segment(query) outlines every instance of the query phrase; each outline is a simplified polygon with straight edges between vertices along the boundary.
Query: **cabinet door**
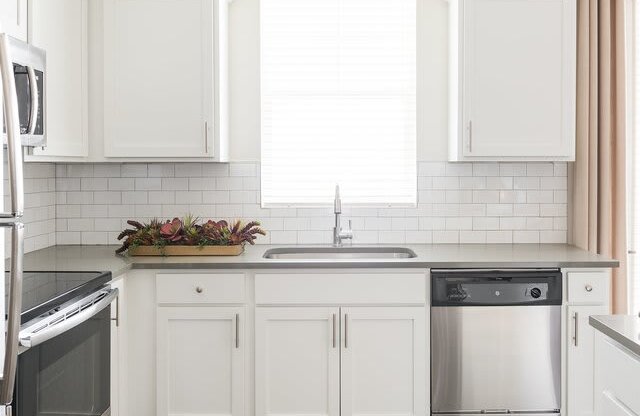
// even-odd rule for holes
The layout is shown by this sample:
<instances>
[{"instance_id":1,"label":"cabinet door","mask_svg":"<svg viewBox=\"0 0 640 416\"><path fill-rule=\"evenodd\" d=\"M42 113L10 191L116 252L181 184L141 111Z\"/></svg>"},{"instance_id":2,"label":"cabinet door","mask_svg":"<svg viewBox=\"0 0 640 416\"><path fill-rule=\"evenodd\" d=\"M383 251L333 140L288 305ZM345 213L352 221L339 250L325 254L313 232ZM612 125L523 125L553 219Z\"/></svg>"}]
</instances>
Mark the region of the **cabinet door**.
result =
<instances>
[{"instance_id":1,"label":"cabinet door","mask_svg":"<svg viewBox=\"0 0 640 416\"><path fill-rule=\"evenodd\" d=\"M158 307L157 312L157 414L163 416L176 415L214 415L241 416L244 412L244 363L245 339L243 335L244 307Z\"/></svg>"},{"instance_id":2,"label":"cabinet door","mask_svg":"<svg viewBox=\"0 0 640 416\"><path fill-rule=\"evenodd\" d=\"M426 378L425 307L355 307L353 308L341 308L342 315L341 416L388 415L425 415L426 407Z\"/></svg>"},{"instance_id":3,"label":"cabinet door","mask_svg":"<svg viewBox=\"0 0 640 416\"><path fill-rule=\"evenodd\" d=\"M28 0L2 0L0 3L0 19L5 32L11 36L26 42L28 39L28 32L27 28L28 22Z\"/></svg>"},{"instance_id":4,"label":"cabinet door","mask_svg":"<svg viewBox=\"0 0 640 416\"><path fill-rule=\"evenodd\" d=\"M47 85L46 98L47 120L47 147L43 149L37 148L32 151L34 155L50 157L84 157L88 155L88 86L87 13L88 7L87 0L30 0L31 30L31 43L47 51Z\"/></svg>"},{"instance_id":5,"label":"cabinet door","mask_svg":"<svg viewBox=\"0 0 640 416\"><path fill-rule=\"evenodd\" d=\"M340 412L339 369L339 309L310 307L290 308L279 307L275 308L259 307L256 311L256 361L255 366L256 416L274 415L282 416L293 415L338 416Z\"/></svg>"},{"instance_id":6,"label":"cabinet door","mask_svg":"<svg viewBox=\"0 0 640 416\"><path fill-rule=\"evenodd\" d=\"M470 158L572 159L574 155L575 131L575 54L576 0L461 0L463 28L462 76L463 80L461 132L465 142L462 147L463 155Z\"/></svg>"},{"instance_id":7,"label":"cabinet door","mask_svg":"<svg viewBox=\"0 0 640 416\"><path fill-rule=\"evenodd\" d=\"M609 309L605 306L569 306L567 316L568 321L567 326L568 330L567 343L568 348L567 357L567 410L569 416L592 416L594 412L594 347L595 333L593 328L589 324L589 316L607 314Z\"/></svg>"},{"instance_id":8,"label":"cabinet door","mask_svg":"<svg viewBox=\"0 0 640 416\"><path fill-rule=\"evenodd\" d=\"M213 123L214 59L214 7L223 1L201 0L104 0L104 153L106 157L133 158L157 157L174 158L212 156L214 127Z\"/></svg>"}]
</instances>

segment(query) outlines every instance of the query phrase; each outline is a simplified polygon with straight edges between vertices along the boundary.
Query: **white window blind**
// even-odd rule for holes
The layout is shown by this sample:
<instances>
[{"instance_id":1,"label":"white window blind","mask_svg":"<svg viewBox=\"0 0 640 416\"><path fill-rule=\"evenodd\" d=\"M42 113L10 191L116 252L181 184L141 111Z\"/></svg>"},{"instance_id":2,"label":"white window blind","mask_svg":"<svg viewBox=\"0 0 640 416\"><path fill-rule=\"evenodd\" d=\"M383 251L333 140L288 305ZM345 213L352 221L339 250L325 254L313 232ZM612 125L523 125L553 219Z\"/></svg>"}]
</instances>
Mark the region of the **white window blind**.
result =
<instances>
[{"instance_id":1,"label":"white window blind","mask_svg":"<svg viewBox=\"0 0 640 416\"><path fill-rule=\"evenodd\" d=\"M411 205L416 203L416 0L261 0L261 90L262 95L261 192L263 206L320 206L332 203L335 184L340 184L344 203L368 205Z\"/></svg>"}]
</instances>

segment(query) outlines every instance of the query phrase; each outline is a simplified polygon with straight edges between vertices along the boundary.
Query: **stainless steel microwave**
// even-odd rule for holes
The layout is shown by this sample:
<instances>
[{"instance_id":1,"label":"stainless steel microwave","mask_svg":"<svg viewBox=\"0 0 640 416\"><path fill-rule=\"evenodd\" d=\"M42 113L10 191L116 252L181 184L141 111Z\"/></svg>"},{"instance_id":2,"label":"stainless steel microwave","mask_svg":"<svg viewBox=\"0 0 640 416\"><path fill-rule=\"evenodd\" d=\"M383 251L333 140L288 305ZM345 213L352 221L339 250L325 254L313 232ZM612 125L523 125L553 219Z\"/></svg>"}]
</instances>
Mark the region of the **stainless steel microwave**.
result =
<instances>
[{"instance_id":1,"label":"stainless steel microwave","mask_svg":"<svg viewBox=\"0 0 640 416\"><path fill-rule=\"evenodd\" d=\"M21 140L23 146L37 147L46 146L46 55L45 51L32 45L14 38L9 37L9 51L6 52L10 58L13 65ZM7 143L6 130L3 116L3 127L4 143Z\"/></svg>"}]
</instances>

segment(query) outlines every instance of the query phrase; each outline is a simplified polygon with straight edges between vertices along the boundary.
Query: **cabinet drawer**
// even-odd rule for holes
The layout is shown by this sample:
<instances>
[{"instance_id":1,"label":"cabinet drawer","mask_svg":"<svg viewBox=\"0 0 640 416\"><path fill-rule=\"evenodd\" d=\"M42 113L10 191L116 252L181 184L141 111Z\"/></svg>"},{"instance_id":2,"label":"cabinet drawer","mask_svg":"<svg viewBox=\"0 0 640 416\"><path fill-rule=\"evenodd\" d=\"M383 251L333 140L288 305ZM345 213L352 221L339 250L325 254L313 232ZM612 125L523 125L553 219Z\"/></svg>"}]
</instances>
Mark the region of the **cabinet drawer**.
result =
<instances>
[{"instance_id":1,"label":"cabinet drawer","mask_svg":"<svg viewBox=\"0 0 640 416\"><path fill-rule=\"evenodd\" d=\"M583 272L579 271L571 271L567 273L567 299L569 303L580 303L601 304L609 302L609 273L604 271Z\"/></svg>"},{"instance_id":2,"label":"cabinet drawer","mask_svg":"<svg viewBox=\"0 0 640 416\"><path fill-rule=\"evenodd\" d=\"M216 303L243 303L245 299L245 287L244 274L240 273L210 273L206 274L156 274L156 287L157 303L161 304L166 303L190 304L199 303L203 304Z\"/></svg>"},{"instance_id":3,"label":"cabinet drawer","mask_svg":"<svg viewBox=\"0 0 640 416\"><path fill-rule=\"evenodd\" d=\"M640 412L640 399L637 382L640 377L640 358L605 335L597 333L595 349L595 388L596 414L605 416L624 415L632 413L611 412L612 409L621 408L631 410L635 416Z\"/></svg>"},{"instance_id":4,"label":"cabinet drawer","mask_svg":"<svg viewBox=\"0 0 640 416\"><path fill-rule=\"evenodd\" d=\"M255 295L257 304L421 304L425 304L426 296L426 274L420 273L301 273L257 274L255 278Z\"/></svg>"}]
</instances>

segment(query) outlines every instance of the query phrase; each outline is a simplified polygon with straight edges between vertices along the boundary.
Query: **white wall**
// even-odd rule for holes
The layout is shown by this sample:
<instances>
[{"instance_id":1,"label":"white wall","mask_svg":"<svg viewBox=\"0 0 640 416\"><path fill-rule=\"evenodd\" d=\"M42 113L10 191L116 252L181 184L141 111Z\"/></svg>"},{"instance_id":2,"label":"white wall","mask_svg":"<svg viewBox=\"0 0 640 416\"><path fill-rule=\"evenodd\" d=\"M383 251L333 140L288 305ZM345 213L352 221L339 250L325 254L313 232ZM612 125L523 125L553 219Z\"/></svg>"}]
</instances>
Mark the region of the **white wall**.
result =
<instances>
[{"instance_id":1,"label":"white wall","mask_svg":"<svg viewBox=\"0 0 640 416\"><path fill-rule=\"evenodd\" d=\"M448 50L448 2L444 0L417 0L418 4L418 130L418 160L427 161L443 161L447 160ZM231 136L230 153L231 161L260 161L260 77L259 0L235 0L230 6L230 83L231 109L230 132Z\"/></svg>"}]
</instances>

